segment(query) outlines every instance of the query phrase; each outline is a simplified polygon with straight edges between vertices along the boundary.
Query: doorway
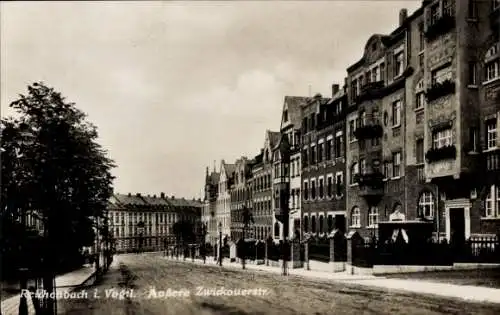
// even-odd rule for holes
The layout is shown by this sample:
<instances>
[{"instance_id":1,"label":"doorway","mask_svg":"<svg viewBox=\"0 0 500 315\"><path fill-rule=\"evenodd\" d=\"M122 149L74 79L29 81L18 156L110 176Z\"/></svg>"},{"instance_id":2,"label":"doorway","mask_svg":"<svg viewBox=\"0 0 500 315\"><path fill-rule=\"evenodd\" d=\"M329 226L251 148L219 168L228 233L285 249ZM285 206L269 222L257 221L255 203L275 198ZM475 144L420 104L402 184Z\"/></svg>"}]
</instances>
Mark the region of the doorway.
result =
<instances>
[{"instance_id":1,"label":"doorway","mask_svg":"<svg viewBox=\"0 0 500 315\"><path fill-rule=\"evenodd\" d=\"M346 231L346 220L345 215L335 215L335 229L337 229L343 233L344 235Z\"/></svg>"},{"instance_id":2,"label":"doorway","mask_svg":"<svg viewBox=\"0 0 500 315\"><path fill-rule=\"evenodd\" d=\"M453 208L449 210L450 220L450 243L456 246L460 246L464 244L466 239L465 226L465 213L464 208Z\"/></svg>"}]
</instances>

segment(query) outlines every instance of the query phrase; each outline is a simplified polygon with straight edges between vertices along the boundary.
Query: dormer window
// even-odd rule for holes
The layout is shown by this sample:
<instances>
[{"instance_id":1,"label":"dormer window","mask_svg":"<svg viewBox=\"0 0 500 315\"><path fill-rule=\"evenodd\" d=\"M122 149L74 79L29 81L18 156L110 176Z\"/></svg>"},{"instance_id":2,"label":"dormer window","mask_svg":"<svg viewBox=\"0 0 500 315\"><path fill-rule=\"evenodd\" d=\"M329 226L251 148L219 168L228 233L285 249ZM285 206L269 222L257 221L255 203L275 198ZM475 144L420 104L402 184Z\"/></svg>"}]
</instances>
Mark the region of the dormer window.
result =
<instances>
[{"instance_id":1,"label":"dormer window","mask_svg":"<svg viewBox=\"0 0 500 315\"><path fill-rule=\"evenodd\" d=\"M283 120L284 122L288 122L288 112L286 109L283 113Z\"/></svg>"},{"instance_id":2,"label":"dormer window","mask_svg":"<svg viewBox=\"0 0 500 315\"><path fill-rule=\"evenodd\" d=\"M500 0L492 0L492 10L494 11L498 9L500 9Z\"/></svg>"},{"instance_id":3,"label":"dormer window","mask_svg":"<svg viewBox=\"0 0 500 315\"><path fill-rule=\"evenodd\" d=\"M394 55L394 65L395 77L397 77L403 74L404 66L404 58L403 51L400 51Z\"/></svg>"},{"instance_id":4,"label":"dormer window","mask_svg":"<svg viewBox=\"0 0 500 315\"><path fill-rule=\"evenodd\" d=\"M431 25L435 24L438 20L440 16L439 13L439 3L435 3L430 9L430 23Z\"/></svg>"},{"instance_id":5,"label":"dormer window","mask_svg":"<svg viewBox=\"0 0 500 315\"><path fill-rule=\"evenodd\" d=\"M453 8L452 1L450 0L443 0L443 15L446 16L453 16Z\"/></svg>"}]
</instances>

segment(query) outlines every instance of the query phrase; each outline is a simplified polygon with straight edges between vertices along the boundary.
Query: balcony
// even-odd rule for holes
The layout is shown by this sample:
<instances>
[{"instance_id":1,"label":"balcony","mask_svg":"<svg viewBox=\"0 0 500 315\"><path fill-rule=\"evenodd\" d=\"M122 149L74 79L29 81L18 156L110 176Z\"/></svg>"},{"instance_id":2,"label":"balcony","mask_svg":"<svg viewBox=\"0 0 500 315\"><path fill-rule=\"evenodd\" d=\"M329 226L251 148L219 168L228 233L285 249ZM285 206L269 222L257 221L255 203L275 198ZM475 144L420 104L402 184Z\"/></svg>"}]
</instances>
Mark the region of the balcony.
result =
<instances>
[{"instance_id":1,"label":"balcony","mask_svg":"<svg viewBox=\"0 0 500 315\"><path fill-rule=\"evenodd\" d=\"M356 179L359 185L359 195L365 197L371 197L382 196L384 193L384 175L379 172L373 172L371 173L361 174L356 177Z\"/></svg>"},{"instance_id":2,"label":"balcony","mask_svg":"<svg viewBox=\"0 0 500 315\"><path fill-rule=\"evenodd\" d=\"M455 17L453 16L448 15L444 15L441 17L436 21L434 23L427 26L427 30L425 32L425 37L429 40L433 40L437 38L439 36L448 32L455 27Z\"/></svg>"},{"instance_id":3,"label":"balcony","mask_svg":"<svg viewBox=\"0 0 500 315\"><path fill-rule=\"evenodd\" d=\"M375 81L377 82L372 82L364 84L361 88L360 93L360 94L357 98L357 102L359 103L365 100L369 100L371 99L378 98L379 96L382 92L385 87L385 85L384 81Z\"/></svg>"},{"instance_id":4,"label":"balcony","mask_svg":"<svg viewBox=\"0 0 500 315\"><path fill-rule=\"evenodd\" d=\"M445 80L444 82L438 83L433 84L425 93L426 98L427 102L431 102L437 99L447 95L455 93L455 82L454 82L450 80Z\"/></svg>"},{"instance_id":5,"label":"balcony","mask_svg":"<svg viewBox=\"0 0 500 315\"><path fill-rule=\"evenodd\" d=\"M456 147L453 145L449 145L451 146L447 146L438 148L430 148L425 155L426 161L429 163L450 159L455 159L456 157Z\"/></svg>"},{"instance_id":6,"label":"balcony","mask_svg":"<svg viewBox=\"0 0 500 315\"><path fill-rule=\"evenodd\" d=\"M354 132L354 136L359 140L364 140L369 139L378 138L382 137L383 133L383 129L379 121L378 120L374 120L369 122L358 127Z\"/></svg>"}]
</instances>

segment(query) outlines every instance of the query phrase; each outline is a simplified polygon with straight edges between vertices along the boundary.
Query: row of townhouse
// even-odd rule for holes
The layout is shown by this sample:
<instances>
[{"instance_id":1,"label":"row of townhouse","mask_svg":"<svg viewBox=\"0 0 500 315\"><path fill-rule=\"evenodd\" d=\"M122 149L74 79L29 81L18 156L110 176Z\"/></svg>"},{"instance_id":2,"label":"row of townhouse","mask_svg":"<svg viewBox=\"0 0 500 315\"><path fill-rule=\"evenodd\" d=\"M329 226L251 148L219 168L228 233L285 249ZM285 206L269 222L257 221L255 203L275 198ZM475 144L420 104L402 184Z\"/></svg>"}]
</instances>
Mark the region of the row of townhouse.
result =
<instances>
[{"instance_id":1,"label":"row of townhouse","mask_svg":"<svg viewBox=\"0 0 500 315\"><path fill-rule=\"evenodd\" d=\"M500 229L500 138L498 125L500 121L500 0L426 0L410 17L404 8L399 13L399 24L391 34L374 34L367 40L360 60L349 66L343 87L333 84L331 97L303 97L285 96L280 129L276 132L266 131L265 142L260 154L252 159L243 158L230 165L222 161L220 172L207 173L205 206L211 209L210 202L224 203L224 210L208 212L206 220L217 214L212 231L218 234L217 223L224 219L224 236L240 239L242 230L241 208L248 207L255 217L249 233L260 240L269 236L279 239L310 233L320 235L329 233L334 230L355 231L366 237L377 235L378 222L390 220L393 213L407 220L433 221L435 235L451 241L499 233Z\"/></svg>"},{"instance_id":2,"label":"row of townhouse","mask_svg":"<svg viewBox=\"0 0 500 315\"><path fill-rule=\"evenodd\" d=\"M114 194L110 199L107 211L110 232L116 242L115 247L117 252L127 252L141 250L157 251L165 249L166 246L175 244L177 240L174 230L174 223L182 221L190 221L195 235L201 235L201 226L200 222L202 207L201 200L189 200L182 198L169 197L162 193L158 196L154 195L130 194Z\"/></svg>"}]
</instances>

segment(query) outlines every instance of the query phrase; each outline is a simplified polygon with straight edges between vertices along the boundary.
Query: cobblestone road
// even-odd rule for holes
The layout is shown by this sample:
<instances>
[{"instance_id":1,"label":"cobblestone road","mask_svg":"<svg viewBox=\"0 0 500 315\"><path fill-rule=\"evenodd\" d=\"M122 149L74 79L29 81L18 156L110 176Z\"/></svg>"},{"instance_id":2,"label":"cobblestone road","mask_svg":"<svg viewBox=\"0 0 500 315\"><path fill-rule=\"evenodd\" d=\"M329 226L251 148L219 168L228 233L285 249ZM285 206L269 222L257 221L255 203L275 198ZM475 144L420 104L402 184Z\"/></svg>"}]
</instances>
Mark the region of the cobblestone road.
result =
<instances>
[{"instance_id":1,"label":"cobblestone road","mask_svg":"<svg viewBox=\"0 0 500 315\"><path fill-rule=\"evenodd\" d=\"M86 288L87 297L82 299L68 299L59 301L59 309L61 314L73 315L78 314L134 315L145 314L176 314L180 315L197 314L232 314L236 315L263 314L416 314L500 314L500 305L473 304L455 300L412 294L397 293L344 284L283 277L278 275L256 273L249 270L228 270L213 266L206 266L166 260L160 257L149 255L123 255L115 258L119 261L104 278L102 282L91 288ZM213 296L214 292L210 292L211 296L197 296L199 287L206 289L226 289L224 296ZM245 296L227 295L232 289L254 289L261 289L256 292L247 291ZM162 294L173 295L178 296L162 296ZM99 298L93 297L96 292Z\"/></svg>"}]
</instances>

